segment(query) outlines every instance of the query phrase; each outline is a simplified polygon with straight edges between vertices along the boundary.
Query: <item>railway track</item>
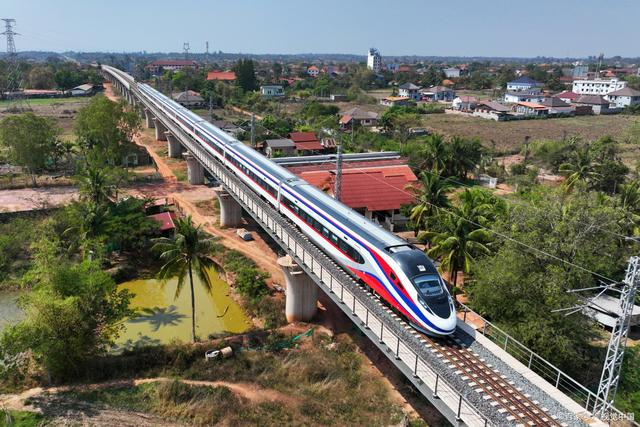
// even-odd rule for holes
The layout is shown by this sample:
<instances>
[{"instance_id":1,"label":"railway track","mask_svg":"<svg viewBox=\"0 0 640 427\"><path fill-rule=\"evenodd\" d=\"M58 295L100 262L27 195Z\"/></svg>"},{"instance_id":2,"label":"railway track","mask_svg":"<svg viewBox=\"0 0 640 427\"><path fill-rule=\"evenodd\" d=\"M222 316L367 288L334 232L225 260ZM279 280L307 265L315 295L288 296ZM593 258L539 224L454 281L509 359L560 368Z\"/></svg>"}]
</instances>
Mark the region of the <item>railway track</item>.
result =
<instances>
[{"instance_id":1,"label":"railway track","mask_svg":"<svg viewBox=\"0 0 640 427\"><path fill-rule=\"evenodd\" d=\"M526 393L503 375L496 370L476 353L471 350L468 344L455 334L451 337L435 338L424 336L427 347L439 357L443 358L447 365L452 369L477 392L483 394L483 399L488 400L491 406L498 407L497 411L505 415L506 421L511 424L519 426L551 426L562 427L567 426L551 415Z\"/></svg>"}]
</instances>

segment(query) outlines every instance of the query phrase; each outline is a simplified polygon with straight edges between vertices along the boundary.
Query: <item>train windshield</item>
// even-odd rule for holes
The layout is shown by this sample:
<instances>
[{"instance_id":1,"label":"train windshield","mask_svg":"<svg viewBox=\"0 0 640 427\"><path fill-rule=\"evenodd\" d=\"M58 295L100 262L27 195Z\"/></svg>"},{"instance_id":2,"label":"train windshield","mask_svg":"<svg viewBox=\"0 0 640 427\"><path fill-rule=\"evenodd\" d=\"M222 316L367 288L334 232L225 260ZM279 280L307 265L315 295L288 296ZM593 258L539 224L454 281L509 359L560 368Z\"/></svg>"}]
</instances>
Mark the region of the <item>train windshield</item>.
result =
<instances>
[{"instance_id":1,"label":"train windshield","mask_svg":"<svg viewBox=\"0 0 640 427\"><path fill-rule=\"evenodd\" d=\"M444 290L440 280L437 274L424 274L413 277L413 280L420 294L425 298L429 298L441 296L444 292Z\"/></svg>"}]
</instances>

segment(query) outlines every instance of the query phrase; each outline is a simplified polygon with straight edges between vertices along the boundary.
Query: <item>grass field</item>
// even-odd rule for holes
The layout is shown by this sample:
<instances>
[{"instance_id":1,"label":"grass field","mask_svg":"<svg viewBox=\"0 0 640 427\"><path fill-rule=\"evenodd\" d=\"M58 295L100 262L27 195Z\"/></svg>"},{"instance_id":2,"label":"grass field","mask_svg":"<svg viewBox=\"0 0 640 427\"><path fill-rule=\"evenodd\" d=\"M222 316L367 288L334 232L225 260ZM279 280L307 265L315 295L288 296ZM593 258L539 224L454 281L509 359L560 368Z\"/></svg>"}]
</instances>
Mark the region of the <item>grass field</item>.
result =
<instances>
[{"instance_id":1,"label":"grass field","mask_svg":"<svg viewBox=\"0 0 640 427\"><path fill-rule=\"evenodd\" d=\"M593 140L606 135L610 135L623 143L627 143L627 131L630 125L636 121L640 121L640 117L627 115L587 116L539 120L527 120L500 122L478 118L448 114L432 114L424 117L424 125L435 131L449 136L478 137L487 148L495 145L496 150L507 153L517 152L521 149L525 136L529 136L533 139L558 139L575 135L588 140ZM627 149L634 149L633 144L624 144Z\"/></svg>"}]
</instances>

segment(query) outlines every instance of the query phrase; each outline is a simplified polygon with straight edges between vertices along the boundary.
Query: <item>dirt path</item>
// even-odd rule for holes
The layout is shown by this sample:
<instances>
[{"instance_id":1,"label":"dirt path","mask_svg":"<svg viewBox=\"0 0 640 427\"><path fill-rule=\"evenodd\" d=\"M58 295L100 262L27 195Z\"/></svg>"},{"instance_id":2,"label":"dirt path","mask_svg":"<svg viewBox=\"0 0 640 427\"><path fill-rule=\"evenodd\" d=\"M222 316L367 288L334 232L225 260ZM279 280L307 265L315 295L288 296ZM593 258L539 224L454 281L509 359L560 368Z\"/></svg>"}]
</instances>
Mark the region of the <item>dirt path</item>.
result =
<instances>
[{"instance_id":1,"label":"dirt path","mask_svg":"<svg viewBox=\"0 0 640 427\"><path fill-rule=\"evenodd\" d=\"M7 395L0 395L0 408L11 410L37 412L53 419L54 423L66 425L68 421L78 422L82 425L98 425L151 426L155 425L168 426L180 425L162 418L143 413L106 408L98 404L92 404L75 400L71 397L60 395L67 392L86 392L99 389L132 387L137 385L172 381L172 379L161 377L141 379L113 381L101 383L42 388L38 387L27 390L19 394ZM253 403L272 402L284 402L288 407L299 403L293 398L275 390L259 388L253 384L245 383L233 383L225 381L203 381L178 379L181 383L193 386L218 387L222 386L228 388L239 397Z\"/></svg>"}]
</instances>

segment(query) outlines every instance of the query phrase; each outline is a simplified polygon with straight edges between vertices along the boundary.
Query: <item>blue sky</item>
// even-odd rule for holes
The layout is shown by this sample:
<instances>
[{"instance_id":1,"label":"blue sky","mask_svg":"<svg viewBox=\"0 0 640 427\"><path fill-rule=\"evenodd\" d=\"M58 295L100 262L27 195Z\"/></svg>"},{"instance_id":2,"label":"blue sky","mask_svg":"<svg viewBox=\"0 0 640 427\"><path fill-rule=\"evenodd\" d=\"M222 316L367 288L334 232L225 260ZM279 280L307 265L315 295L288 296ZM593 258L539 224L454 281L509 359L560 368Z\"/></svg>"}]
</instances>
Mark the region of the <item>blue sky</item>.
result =
<instances>
[{"instance_id":1,"label":"blue sky","mask_svg":"<svg viewBox=\"0 0 640 427\"><path fill-rule=\"evenodd\" d=\"M207 39L212 51L255 53L364 53L374 45L385 55L533 56L589 56L603 52L608 56L640 56L640 0L603 1L599 0L540 0L527 2L512 0L459 0L450 2L427 0L329 0L316 1L294 0L153 0L1 0L0 15L17 19L17 31L23 35L16 38L17 50L138 51L181 51L183 42L190 42L192 52L204 52Z\"/></svg>"}]
</instances>

